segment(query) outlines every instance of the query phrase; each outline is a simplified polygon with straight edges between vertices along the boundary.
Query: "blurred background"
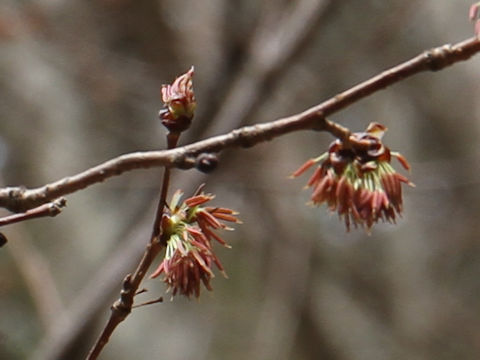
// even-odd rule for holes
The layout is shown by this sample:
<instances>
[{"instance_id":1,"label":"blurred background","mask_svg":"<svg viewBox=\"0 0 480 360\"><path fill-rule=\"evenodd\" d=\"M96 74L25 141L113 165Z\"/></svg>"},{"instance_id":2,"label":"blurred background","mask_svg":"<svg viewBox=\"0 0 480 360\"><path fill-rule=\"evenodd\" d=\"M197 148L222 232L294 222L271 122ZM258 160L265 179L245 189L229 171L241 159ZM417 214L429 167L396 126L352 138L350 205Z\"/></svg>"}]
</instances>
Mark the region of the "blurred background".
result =
<instances>
[{"instance_id":1,"label":"blurred background","mask_svg":"<svg viewBox=\"0 0 480 360\"><path fill-rule=\"evenodd\" d=\"M207 180L206 190L217 194L215 204L239 210L244 224L223 236L234 248L216 248L230 278L213 278L214 292L204 291L199 301L165 296L165 303L137 308L115 332L100 359L250 359L263 360L480 359L480 223L479 124L480 56L440 72L420 74L363 100L331 118L357 132L374 120L390 128L384 139L388 147L402 152L412 164L411 179L418 187L405 189L405 211L397 226L379 224L370 236L359 229L347 234L342 223L325 209L306 206L310 191L301 191L309 176L290 181L287 176L309 158L321 154L333 139L329 134L307 131L290 134L247 150L230 150L222 153L219 169L207 177L195 170L174 172L171 192L180 187L188 194ZM143 0L1 0L0 7L0 185L37 187L131 151L164 149L165 133L156 116L161 106L160 87L195 65L194 85L198 103L195 123L181 141L185 144L249 124L264 122L297 113L429 48L466 39L474 34L467 16L471 0L343 0ZM84 359L110 313L109 307L118 296L123 277L134 269L149 237L162 173L161 168L130 172L67 197L68 207L57 217L30 221L1 229L10 240L0 251L0 360L33 359L37 360ZM139 303L164 295L165 285L157 279L143 282L149 291L137 297Z\"/></svg>"}]
</instances>

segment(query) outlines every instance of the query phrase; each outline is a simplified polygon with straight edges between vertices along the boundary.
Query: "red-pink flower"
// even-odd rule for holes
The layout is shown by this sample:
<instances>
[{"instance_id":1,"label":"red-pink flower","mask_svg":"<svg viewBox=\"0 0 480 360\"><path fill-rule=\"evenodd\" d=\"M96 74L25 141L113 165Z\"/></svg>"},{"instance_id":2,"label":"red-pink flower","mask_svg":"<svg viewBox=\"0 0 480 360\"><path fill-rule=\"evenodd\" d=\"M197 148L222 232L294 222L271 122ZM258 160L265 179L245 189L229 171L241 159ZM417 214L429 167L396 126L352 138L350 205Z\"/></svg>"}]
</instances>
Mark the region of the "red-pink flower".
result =
<instances>
[{"instance_id":1,"label":"red-pink flower","mask_svg":"<svg viewBox=\"0 0 480 360\"><path fill-rule=\"evenodd\" d=\"M158 113L163 125L173 132L181 132L186 130L190 126L196 106L196 102L193 87L193 80L194 69L192 66L189 71L179 77L170 85L163 85L161 91L163 100L165 107Z\"/></svg>"},{"instance_id":2,"label":"red-pink flower","mask_svg":"<svg viewBox=\"0 0 480 360\"><path fill-rule=\"evenodd\" d=\"M401 154L391 151L380 141L387 128L377 123L371 123L365 132L351 134L349 143L345 144L340 140L334 141L330 146L328 151L317 158L310 159L291 175L297 178L315 164L320 163L306 185L313 189L311 200L313 204L318 205L325 203L331 211L336 211L344 220L348 231L352 223L355 227L359 225L369 230L376 223L381 220L385 222L395 223L397 217L403 211L402 183L413 185L407 178L397 173L390 163L392 156L396 158L405 169L409 169L409 164Z\"/></svg>"},{"instance_id":3,"label":"red-pink flower","mask_svg":"<svg viewBox=\"0 0 480 360\"><path fill-rule=\"evenodd\" d=\"M218 207L203 207L202 205L213 199L214 195L202 193L191 197L180 203L180 199L183 194L178 190L173 196L167 213L163 216L161 226L163 234L168 238L165 257L161 264L150 277L154 278L164 273L164 281L172 292L172 296L179 293L188 297L192 295L198 297L200 293L201 282L209 290L213 290L209 282L214 276L212 269L213 264L226 276L223 266L213 251L213 239L224 246L229 247L226 243L215 231L220 229L233 230L223 222L241 223L236 217L237 213L230 209Z\"/></svg>"},{"instance_id":4,"label":"red-pink flower","mask_svg":"<svg viewBox=\"0 0 480 360\"><path fill-rule=\"evenodd\" d=\"M480 36L480 2L476 2L478 3L472 5L470 8L469 13L469 19L475 23L475 34L478 36Z\"/></svg>"}]
</instances>

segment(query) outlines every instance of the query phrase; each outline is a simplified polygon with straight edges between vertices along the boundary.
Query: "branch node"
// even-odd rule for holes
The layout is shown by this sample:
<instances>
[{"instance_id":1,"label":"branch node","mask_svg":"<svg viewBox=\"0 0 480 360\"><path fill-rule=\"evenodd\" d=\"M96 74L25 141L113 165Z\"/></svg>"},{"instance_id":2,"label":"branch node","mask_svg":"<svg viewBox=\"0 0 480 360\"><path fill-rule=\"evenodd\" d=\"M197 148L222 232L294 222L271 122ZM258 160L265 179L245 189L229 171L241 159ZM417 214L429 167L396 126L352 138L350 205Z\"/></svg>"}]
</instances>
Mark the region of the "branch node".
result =
<instances>
[{"instance_id":1,"label":"branch node","mask_svg":"<svg viewBox=\"0 0 480 360\"><path fill-rule=\"evenodd\" d=\"M312 130L317 131L325 131L326 125L326 119L322 111L318 111L312 114L312 116L317 120L313 123L312 127Z\"/></svg>"},{"instance_id":2,"label":"branch node","mask_svg":"<svg viewBox=\"0 0 480 360\"><path fill-rule=\"evenodd\" d=\"M244 148L248 148L253 146L259 141L255 139L255 138L262 133L258 126L254 125L244 128L237 129L232 131L232 135L239 145Z\"/></svg>"},{"instance_id":3,"label":"branch node","mask_svg":"<svg viewBox=\"0 0 480 360\"><path fill-rule=\"evenodd\" d=\"M60 198L51 203L49 207L49 216L53 217L59 214L60 213L62 208L66 206L66 199L62 197L63 198Z\"/></svg>"},{"instance_id":4,"label":"branch node","mask_svg":"<svg viewBox=\"0 0 480 360\"><path fill-rule=\"evenodd\" d=\"M452 57L452 54L457 51L451 44L447 44L440 47L438 47L425 51L424 54L426 60L425 64L428 69L432 71L438 71L448 66L449 66L455 62L455 58Z\"/></svg>"},{"instance_id":5,"label":"branch node","mask_svg":"<svg viewBox=\"0 0 480 360\"><path fill-rule=\"evenodd\" d=\"M115 312L122 319L126 318L131 311L133 303L133 299L132 292L133 289L131 281L132 275L128 274L124 279L122 285L122 289L120 293L120 298L112 304L111 310Z\"/></svg>"},{"instance_id":6,"label":"branch node","mask_svg":"<svg viewBox=\"0 0 480 360\"><path fill-rule=\"evenodd\" d=\"M7 193L8 199L8 204L4 207L9 210L16 213L23 212L28 210L28 205L24 204L26 200L24 195L27 189L23 186L19 186L17 187L10 187L5 189Z\"/></svg>"}]
</instances>

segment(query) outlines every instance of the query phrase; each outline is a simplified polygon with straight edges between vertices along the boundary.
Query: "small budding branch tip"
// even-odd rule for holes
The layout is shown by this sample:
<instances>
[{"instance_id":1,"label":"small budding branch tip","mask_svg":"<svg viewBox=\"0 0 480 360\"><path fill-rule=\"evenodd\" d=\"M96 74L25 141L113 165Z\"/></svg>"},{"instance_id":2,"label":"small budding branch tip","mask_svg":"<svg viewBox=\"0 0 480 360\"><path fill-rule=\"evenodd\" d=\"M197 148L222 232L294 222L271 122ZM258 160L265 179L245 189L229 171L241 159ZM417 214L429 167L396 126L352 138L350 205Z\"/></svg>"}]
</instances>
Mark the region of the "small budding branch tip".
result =
<instances>
[{"instance_id":1,"label":"small budding branch tip","mask_svg":"<svg viewBox=\"0 0 480 360\"><path fill-rule=\"evenodd\" d=\"M159 113L159 117L163 124L170 132L181 133L189 128L194 115L194 113L196 106L196 101L193 89L193 81L194 69L192 65L190 70L180 76L170 85L163 85L161 89L162 99L164 103L164 108Z\"/></svg>"}]
</instances>

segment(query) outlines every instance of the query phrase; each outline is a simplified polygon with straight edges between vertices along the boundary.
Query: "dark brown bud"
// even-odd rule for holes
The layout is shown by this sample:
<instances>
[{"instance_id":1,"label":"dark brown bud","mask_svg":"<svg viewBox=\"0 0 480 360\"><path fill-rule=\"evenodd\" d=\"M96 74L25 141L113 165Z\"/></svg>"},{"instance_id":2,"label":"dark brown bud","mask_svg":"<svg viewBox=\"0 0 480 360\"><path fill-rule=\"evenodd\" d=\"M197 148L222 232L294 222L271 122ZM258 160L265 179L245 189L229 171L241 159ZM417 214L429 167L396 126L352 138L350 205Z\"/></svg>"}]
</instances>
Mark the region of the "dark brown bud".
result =
<instances>
[{"instance_id":1,"label":"dark brown bud","mask_svg":"<svg viewBox=\"0 0 480 360\"><path fill-rule=\"evenodd\" d=\"M2 233L0 233L0 247L3 247L8 241L4 234Z\"/></svg>"},{"instance_id":2,"label":"dark brown bud","mask_svg":"<svg viewBox=\"0 0 480 360\"><path fill-rule=\"evenodd\" d=\"M200 171L205 173L209 173L216 169L216 168L218 164L218 159L217 155L210 153L203 153L198 156L196 160L195 167Z\"/></svg>"}]
</instances>

